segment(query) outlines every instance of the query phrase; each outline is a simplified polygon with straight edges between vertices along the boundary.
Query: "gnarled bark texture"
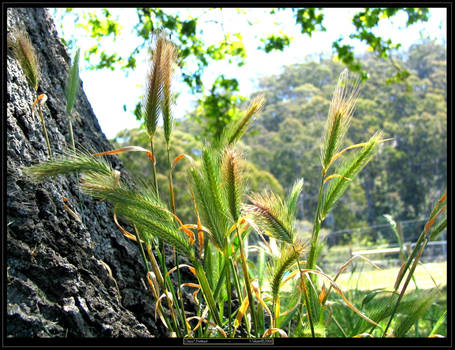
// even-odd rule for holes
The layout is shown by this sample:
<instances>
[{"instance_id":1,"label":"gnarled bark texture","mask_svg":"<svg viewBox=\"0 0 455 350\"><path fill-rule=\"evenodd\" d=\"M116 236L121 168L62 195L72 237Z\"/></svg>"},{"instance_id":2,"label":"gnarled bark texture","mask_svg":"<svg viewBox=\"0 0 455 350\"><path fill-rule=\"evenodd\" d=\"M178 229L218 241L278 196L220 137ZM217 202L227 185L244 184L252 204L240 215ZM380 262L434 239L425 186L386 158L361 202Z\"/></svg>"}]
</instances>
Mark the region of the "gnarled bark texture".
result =
<instances>
[{"instance_id":1,"label":"gnarled bark texture","mask_svg":"<svg viewBox=\"0 0 455 350\"><path fill-rule=\"evenodd\" d=\"M48 153L38 113L31 111L36 92L28 85L17 59L8 51L7 61L6 126L7 159L6 198L7 213L6 222L7 281L7 337L157 337L166 335L164 325L154 319L154 301L146 286L144 267L135 243L126 239L113 222L111 206L82 194L81 200L76 175L60 176L38 184L31 183L20 168L48 159ZM37 54L41 76L38 94L45 93L48 98L43 108L43 112L52 150L55 155L69 147L70 141L65 110L66 102L64 89L71 59L58 36L49 11L41 8L8 8L7 13L7 32L23 28L28 34ZM81 87L73 111L73 126L75 142L89 150L103 151L113 149L102 132L88 100ZM83 219L82 223L73 218L64 208L63 196L68 199L67 204ZM123 172L122 164L116 157L110 157L114 167ZM111 278L106 264L112 272Z\"/></svg>"}]
</instances>

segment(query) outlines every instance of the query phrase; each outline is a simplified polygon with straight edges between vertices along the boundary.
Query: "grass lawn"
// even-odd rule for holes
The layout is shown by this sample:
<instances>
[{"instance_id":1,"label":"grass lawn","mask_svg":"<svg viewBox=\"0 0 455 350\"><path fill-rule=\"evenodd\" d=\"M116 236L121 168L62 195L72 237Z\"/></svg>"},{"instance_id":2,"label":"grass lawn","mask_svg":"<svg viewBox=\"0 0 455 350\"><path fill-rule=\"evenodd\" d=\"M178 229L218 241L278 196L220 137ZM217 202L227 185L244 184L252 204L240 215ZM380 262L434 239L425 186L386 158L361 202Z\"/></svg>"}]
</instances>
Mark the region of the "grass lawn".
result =
<instances>
[{"instance_id":1,"label":"grass lawn","mask_svg":"<svg viewBox=\"0 0 455 350\"><path fill-rule=\"evenodd\" d=\"M384 288L392 290L399 270L399 267L379 270L373 269L372 271L368 266L368 271L362 271L359 269L353 273L345 271L337 280L336 282L341 288L344 291L351 289L367 290L371 290L379 288ZM428 263L418 265L414 274L419 289L435 288L435 282L440 289L447 284L447 262L439 262L437 263ZM407 291L415 290L415 286L412 279L408 286Z\"/></svg>"}]
</instances>

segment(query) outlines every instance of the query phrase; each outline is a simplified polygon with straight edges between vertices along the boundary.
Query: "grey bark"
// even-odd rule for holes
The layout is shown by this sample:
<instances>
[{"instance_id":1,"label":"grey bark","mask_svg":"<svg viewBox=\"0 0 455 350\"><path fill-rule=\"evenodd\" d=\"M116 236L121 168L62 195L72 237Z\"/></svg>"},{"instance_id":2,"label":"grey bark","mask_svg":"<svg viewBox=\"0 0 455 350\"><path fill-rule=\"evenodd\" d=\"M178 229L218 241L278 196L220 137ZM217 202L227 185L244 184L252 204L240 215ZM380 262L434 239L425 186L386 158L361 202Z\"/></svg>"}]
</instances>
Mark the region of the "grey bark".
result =
<instances>
[{"instance_id":1,"label":"grey bark","mask_svg":"<svg viewBox=\"0 0 455 350\"><path fill-rule=\"evenodd\" d=\"M154 301L150 292L146 289L145 270L135 243L126 239L113 222L111 206L82 194L82 206L79 200L79 187L75 176L60 176L36 185L20 169L47 159L47 149L38 114L31 111L35 95L34 90L29 86L17 60L8 51L7 60L6 122L6 210L6 230L7 292L6 328L8 337L158 337L167 335L165 328L154 316ZM64 89L70 63L70 58L56 31L52 18L45 8L8 8L7 13L7 32L20 28L28 33L40 62L41 80L38 93L45 93L49 99L42 108L53 152L59 154L70 146L65 108L66 102ZM113 148L102 132L88 100L81 86L73 112L73 126L75 142L88 150L99 151L109 150ZM68 199L67 204L85 220L81 224L64 209L63 196ZM115 157L110 157L113 166L124 174L123 164ZM111 279L103 262L109 266L116 283Z\"/></svg>"}]
</instances>

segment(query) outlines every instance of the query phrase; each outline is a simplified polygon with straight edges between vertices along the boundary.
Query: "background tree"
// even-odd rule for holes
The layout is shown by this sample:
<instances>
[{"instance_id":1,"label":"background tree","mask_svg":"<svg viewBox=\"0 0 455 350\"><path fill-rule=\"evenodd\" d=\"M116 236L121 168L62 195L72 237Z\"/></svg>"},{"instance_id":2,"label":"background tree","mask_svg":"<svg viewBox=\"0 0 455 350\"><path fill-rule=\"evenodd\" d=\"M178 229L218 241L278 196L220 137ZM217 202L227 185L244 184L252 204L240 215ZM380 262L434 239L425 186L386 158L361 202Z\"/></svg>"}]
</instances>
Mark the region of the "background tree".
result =
<instances>
[{"instance_id":1,"label":"background tree","mask_svg":"<svg viewBox=\"0 0 455 350\"><path fill-rule=\"evenodd\" d=\"M202 93L206 95L198 101L204 105L204 113L199 113L197 119L205 128L204 132L210 133L216 138L219 127L224 125L233 115L231 111L233 105L242 99L238 94L238 81L234 78L220 76L207 91L203 87L202 78L205 68L212 62L225 59L240 66L244 64L247 53L241 33L225 33L223 40L216 43L205 43L200 38L203 31L203 24L199 18L184 18L159 8L136 8L138 21L134 29L137 35L142 41L127 57L123 57L116 52L108 52L98 47L104 38L112 36L115 40L121 37L121 26L119 21L112 16L108 9L84 12L81 16L75 12L74 22L87 31L87 35L97 40L97 44L85 53L85 59L89 64L90 69L114 69L121 68L127 72L136 67L136 59L139 52L146 49L151 33L158 28L165 28L180 50L180 66L183 79L193 93ZM402 45L374 34L374 29L383 21L403 13L407 15L407 26L428 20L429 10L425 8L366 8L355 14L352 19L356 31L349 34L349 38L361 41L377 56L388 60L394 69L389 72L388 78L397 81L404 81L409 75L408 71L396 64L391 55ZM327 30L323 25L324 15L324 8L292 8L292 16L301 33L310 37L314 32ZM353 47L345 43L341 37L332 44L333 51L338 60L348 66L351 70L359 72L365 80L368 76L365 68L354 55ZM268 53L274 50L283 50L292 43L292 38L285 33L281 32L261 39L261 49ZM204 13L222 13L222 8L204 9ZM271 14L284 10L284 8L269 9ZM71 47L74 43L73 39L66 39L65 43ZM69 15L73 9L68 8L61 16ZM236 9L239 14L245 13L242 9ZM211 19L222 26L223 22ZM140 119L140 114L136 112L136 117Z\"/></svg>"},{"instance_id":2,"label":"background tree","mask_svg":"<svg viewBox=\"0 0 455 350\"><path fill-rule=\"evenodd\" d=\"M287 190L296 176L304 176L305 183L299 210L299 219L307 219L306 213L314 212L316 193L316 168L320 152L318 146L335 82L344 65L368 78L363 83L356 114L347 139L353 144L362 141L365 135L377 129L385 130L386 137L394 137L394 143L385 144L376 161L367 167L338 207L335 214L326 223L330 229L348 228L376 224L381 221L383 214L390 214L399 220L417 220L424 216L446 182L446 98L446 56L444 47L427 40L413 46L405 53L397 54L400 44L385 40L373 33L380 22L401 13L408 16L407 25L428 20L428 9L402 8L366 8L354 15L352 20L356 30L348 36L369 45L370 53L354 58L353 48L338 40L332 44L334 56L330 59L308 60L302 64L287 66L281 74L261 79L260 89L267 101L262 114L245 139L244 148L255 167L265 172L261 176L276 187L280 184ZM90 67L96 69L104 68L129 70L135 67L137 54L144 49L152 31L158 28L165 28L181 51L179 63L185 81L194 93L202 93L198 108L190 115L199 125L185 120L181 132L196 131L200 142L206 138L216 138L229 120L239 117L245 99L238 95L239 87L237 80L221 74L207 91L201 82L204 69L214 61L225 59L240 66L245 62L246 52L240 33L226 34L220 43L207 43L200 40L203 24L199 18L182 18L160 9L136 9L139 20L135 29L142 42L127 58L102 51L96 45L85 55ZM107 36L119 37L121 32L118 21L114 20L108 10L103 9L101 13L89 12L82 18L78 18L79 24L100 42ZM293 9L293 16L303 35L325 30L323 23L324 9ZM283 50L293 40L284 33L261 39L263 51ZM218 10L221 14L223 9L206 9L207 13ZM125 141L135 141L131 134Z\"/></svg>"},{"instance_id":3,"label":"background tree","mask_svg":"<svg viewBox=\"0 0 455 350\"><path fill-rule=\"evenodd\" d=\"M347 136L349 145L357 143L378 129L382 129L387 137L393 138L393 142L385 144L375 160L365 168L358 181L351 184L352 190L344 197L334 213L332 229L349 228L383 223L383 214L389 214L398 220L418 220L429 214L430 206L447 182L447 137L445 68L446 64L445 48L427 40L413 46L395 61L410 72L407 82L393 83L384 80L394 69L387 61L368 52L359 60L368 69L369 79L363 83L351 128ZM310 219L304 213L314 213L317 196L317 169L320 152L318 145L330 101L330 94L337 75L342 69L342 64L333 60L323 60L319 62L310 61L286 67L281 74L261 79L259 93L264 93L267 101L261 116L254 124L252 133L245 138L246 144L251 148L250 157L255 164L271 172L287 190L296 176L303 176L305 180L303 210L300 210L300 219ZM406 232L419 232L410 226ZM388 228L375 232L387 234ZM431 51L432 55L423 55L424 51Z\"/></svg>"}]
</instances>

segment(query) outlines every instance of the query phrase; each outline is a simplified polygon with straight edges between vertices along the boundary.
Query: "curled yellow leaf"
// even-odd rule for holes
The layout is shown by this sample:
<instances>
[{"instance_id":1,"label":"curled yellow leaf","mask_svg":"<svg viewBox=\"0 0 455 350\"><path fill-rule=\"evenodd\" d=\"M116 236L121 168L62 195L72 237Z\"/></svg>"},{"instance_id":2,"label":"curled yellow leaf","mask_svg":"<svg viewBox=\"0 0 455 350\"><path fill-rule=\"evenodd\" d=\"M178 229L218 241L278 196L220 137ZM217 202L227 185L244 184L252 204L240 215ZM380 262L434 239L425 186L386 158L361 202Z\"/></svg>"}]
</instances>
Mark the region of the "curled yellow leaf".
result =
<instances>
[{"instance_id":1,"label":"curled yellow leaf","mask_svg":"<svg viewBox=\"0 0 455 350\"><path fill-rule=\"evenodd\" d=\"M40 94L35 100L33 103L32 110L32 114L35 108L37 103L39 102L41 106L47 101L47 95L43 94Z\"/></svg>"},{"instance_id":2,"label":"curled yellow leaf","mask_svg":"<svg viewBox=\"0 0 455 350\"><path fill-rule=\"evenodd\" d=\"M217 330L226 338L227 336L224 330L218 325L212 322L207 320L204 318L197 316L193 316L186 319L189 323L190 320L196 319L203 322L208 324L215 328Z\"/></svg>"},{"instance_id":3,"label":"curled yellow leaf","mask_svg":"<svg viewBox=\"0 0 455 350\"><path fill-rule=\"evenodd\" d=\"M279 333L281 337L288 337L285 331L279 328L270 328L266 330L263 336L263 338L264 338L275 333Z\"/></svg>"},{"instance_id":4,"label":"curled yellow leaf","mask_svg":"<svg viewBox=\"0 0 455 350\"><path fill-rule=\"evenodd\" d=\"M189 265L185 264L181 264L177 266L180 268L185 267L189 269L193 275L197 278L196 272L195 268ZM173 272L177 270L177 267L175 266L167 272L166 276L168 276Z\"/></svg>"},{"instance_id":5,"label":"curled yellow leaf","mask_svg":"<svg viewBox=\"0 0 455 350\"><path fill-rule=\"evenodd\" d=\"M328 181L333 178L343 178L349 181L350 179L351 181L351 179L338 174L334 174L332 175L331 175L325 178L323 182L324 184Z\"/></svg>"},{"instance_id":6,"label":"curled yellow leaf","mask_svg":"<svg viewBox=\"0 0 455 350\"><path fill-rule=\"evenodd\" d=\"M167 329L168 327L168 326L161 312L159 307L163 298L167 298L169 297L165 294L162 294L158 299L155 306L155 321L156 319L158 314L162 322L165 326ZM172 307L172 304L172 299L171 297L170 302L168 298L168 301ZM172 308L171 306L170 308L172 311Z\"/></svg>"},{"instance_id":7,"label":"curled yellow leaf","mask_svg":"<svg viewBox=\"0 0 455 350\"><path fill-rule=\"evenodd\" d=\"M157 283L155 274L153 272L149 271L146 276L147 277L147 281L152 290L152 294L153 293L155 298L158 299L159 297L159 287Z\"/></svg>"},{"instance_id":8,"label":"curled yellow leaf","mask_svg":"<svg viewBox=\"0 0 455 350\"><path fill-rule=\"evenodd\" d=\"M136 236L132 234L123 228L118 222L116 214L114 209L113 218L115 223L119 229L120 229L124 236L133 241L137 242Z\"/></svg>"},{"instance_id":9,"label":"curled yellow leaf","mask_svg":"<svg viewBox=\"0 0 455 350\"><path fill-rule=\"evenodd\" d=\"M109 151L101 152L93 154L93 156L97 156L110 155L119 154L132 151L141 152L142 152L146 153L150 161L151 161L155 163L155 158L152 152L151 151L138 146L127 146L121 148Z\"/></svg>"},{"instance_id":10,"label":"curled yellow leaf","mask_svg":"<svg viewBox=\"0 0 455 350\"><path fill-rule=\"evenodd\" d=\"M199 284L191 283L183 283L182 282L181 287L187 286L188 287L198 288L192 293L193 297L193 298L196 304L199 304L199 302L197 298L197 295L201 288Z\"/></svg>"},{"instance_id":11,"label":"curled yellow leaf","mask_svg":"<svg viewBox=\"0 0 455 350\"><path fill-rule=\"evenodd\" d=\"M247 295L242 302L242 303L237 313L236 319L234 321L234 330L236 330L239 326L243 317L243 316L247 309L249 304L249 300Z\"/></svg>"},{"instance_id":12,"label":"curled yellow leaf","mask_svg":"<svg viewBox=\"0 0 455 350\"><path fill-rule=\"evenodd\" d=\"M171 168L171 170L172 172L177 164L181 159L186 158L192 162L194 162L193 158L185 154L181 154L174 158Z\"/></svg>"}]
</instances>

